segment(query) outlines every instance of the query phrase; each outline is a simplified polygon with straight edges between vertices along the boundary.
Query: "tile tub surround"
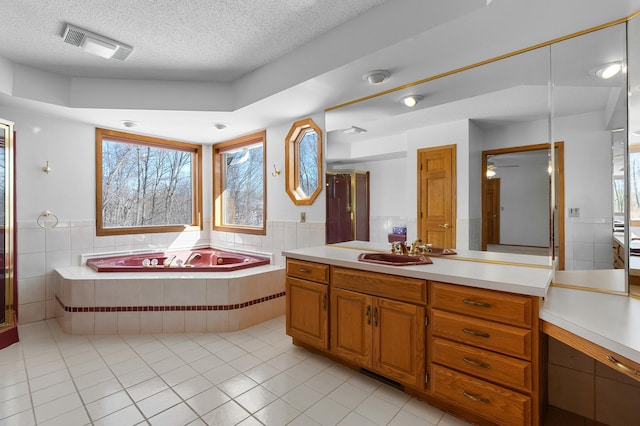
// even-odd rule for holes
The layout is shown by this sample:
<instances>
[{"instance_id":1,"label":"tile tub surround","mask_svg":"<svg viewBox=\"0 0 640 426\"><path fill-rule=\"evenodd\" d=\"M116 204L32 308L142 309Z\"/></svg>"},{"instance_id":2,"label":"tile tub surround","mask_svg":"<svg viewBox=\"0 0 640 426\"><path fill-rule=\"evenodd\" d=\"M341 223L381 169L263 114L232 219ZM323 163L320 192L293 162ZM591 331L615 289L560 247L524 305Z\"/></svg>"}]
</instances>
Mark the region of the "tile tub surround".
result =
<instances>
[{"instance_id":1,"label":"tile tub surround","mask_svg":"<svg viewBox=\"0 0 640 426\"><path fill-rule=\"evenodd\" d=\"M127 334L150 333L217 332L236 331L282 315L285 311L285 272L283 267L266 265L227 273L180 273L174 274L162 273L152 274L118 273L97 273L86 267L57 268L53 276L57 316L62 330L69 334Z\"/></svg>"},{"instance_id":2,"label":"tile tub surround","mask_svg":"<svg viewBox=\"0 0 640 426\"><path fill-rule=\"evenodd\" d=\"M57 314L57 303L54 297L54 271L58 268L77 266L82 265L82 255L88 253L109 253L135 250L180 249L188 249L197 246L212 246L234 250L273 253L273 264L284 266L284 257L279 253L284 249L300 248L324 244L324 222L305 222L277 220L267 221L267 235L254 235L215 231L210 231L212 227L210 219L204 218L203 231L190 231L171 233L145 234L110 236L96 236L95 225L95 218L88 220L66 220L61 217L58 225L54 228L41 229L36 223L34 219L18 220L18 301L19 323L24 324L49 318L55 318Z\"/></svg>"}]
</instances>

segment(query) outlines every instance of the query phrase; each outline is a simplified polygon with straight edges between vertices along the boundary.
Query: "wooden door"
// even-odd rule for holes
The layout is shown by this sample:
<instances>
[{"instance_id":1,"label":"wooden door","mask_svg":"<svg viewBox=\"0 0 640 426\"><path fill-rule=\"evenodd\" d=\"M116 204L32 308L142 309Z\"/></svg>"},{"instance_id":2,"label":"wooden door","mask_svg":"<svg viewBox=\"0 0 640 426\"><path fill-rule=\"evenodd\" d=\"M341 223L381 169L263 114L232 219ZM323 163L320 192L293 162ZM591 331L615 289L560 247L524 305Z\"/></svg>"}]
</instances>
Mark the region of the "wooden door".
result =
<instances>
[{"instance_id":1,"label":"wooden door","mask_svg":"<svg viewBox=\"0 0 640 426\"><path fill-rule=\"evenodd\" d=\"M295 278L286 277L286 306L287 334L293 338L321 349L328 349L328 319L327 308L328 286L325 284L321 284Z\"/></svg>"},{"instance_id":2,"label":"wooden door","mask_svg":"<svg viewBox=\"0 0 640 426\"><path fill-rule=\"evenodd\" d=\"M456 231L455 227L456 217L456 149L455 145L422 149L418 151L419 172L418 193L418 237L425 243L431 244L436 247L455 248Z\"/></svg>"},{"instance_id":3,"label":"wooden door","mask_svg":"<svg viewBox=\"0 0 640 426\"><path fill-rule=\"evenodd\" d=\"M349 361L365 367L371 367L372 353L371 349L372 343L372 334L371 327L373 314L372 297L359 293L340 289L332 288L331 293L331 308L330 312L331 324L331 352Z\"/></svg>"},{"instance_id":4,"label":"wooden door","mask_svg":"<svg viewBox=\"0 0 640 426\"><path fill-rule=\"evenodd\" d=\"M487 244L500 244L500 178L495 178L493 179L488 179L487 182L486 201L484 205L487 209L486 213L487 223Z\"/></svg>"},{"instance_id":5,"label":"wooden door","mask_svg":"<svg viewBox=\"0 0 640 426\"><path fill-rule=\"evenodd\" d=\"M373 369L387 377L422 388L425 383L425 311L423 307L382 298L376 298L374 303L373 320L373 330L374 350Z\"/></svg>"},{"instance_id":6,"label":"wooden door","mask_svg":"<svg viewBox=\"0 0 640 426\"><path fill-rule=\"evenodd\" d=\"M355 236L355 240L362 241L369 241L370 237L369 226L370 207L369 172L360 172L356 171L354 174L355 192L354 190L355 203L354 208L355 222L354 226Z\"/></svg>"}]
</instances>

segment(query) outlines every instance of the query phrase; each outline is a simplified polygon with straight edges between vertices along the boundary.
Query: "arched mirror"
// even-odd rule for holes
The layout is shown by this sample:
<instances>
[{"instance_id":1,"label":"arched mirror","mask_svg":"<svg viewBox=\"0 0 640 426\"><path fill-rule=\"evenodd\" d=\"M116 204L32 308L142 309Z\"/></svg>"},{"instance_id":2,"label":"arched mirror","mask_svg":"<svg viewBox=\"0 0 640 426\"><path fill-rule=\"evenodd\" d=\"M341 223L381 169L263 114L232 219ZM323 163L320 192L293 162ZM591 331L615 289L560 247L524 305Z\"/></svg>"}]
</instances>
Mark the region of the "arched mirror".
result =
<instances>
[{"instance_id":1,"label":"arched mirror","mask_svg":"<svg viewBox=\"0 0 640 426\"><path fill-rule=\"evenodd\" d=\"M285 139L285 148L286 166L285 170L286 192L296 205L311 205L322 190L322 132L316 124L310 119L295 121Z\"/></svg>"}]
</instances>

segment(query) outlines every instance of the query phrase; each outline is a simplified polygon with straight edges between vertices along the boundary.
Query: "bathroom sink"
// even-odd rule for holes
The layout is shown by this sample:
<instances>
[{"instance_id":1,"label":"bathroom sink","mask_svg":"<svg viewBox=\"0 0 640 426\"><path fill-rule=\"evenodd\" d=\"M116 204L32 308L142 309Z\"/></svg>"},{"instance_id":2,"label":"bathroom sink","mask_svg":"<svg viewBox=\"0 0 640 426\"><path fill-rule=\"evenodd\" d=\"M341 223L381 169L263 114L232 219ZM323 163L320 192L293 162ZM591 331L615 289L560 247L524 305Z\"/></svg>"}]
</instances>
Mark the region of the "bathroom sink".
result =
<instances>
[{"instance_id":1,"label":"bathroom sink","mask_svg":"<svg viewBox=\"0 0 640 426\"><path fill-rule=\"evenodd\" d=\"M417 256L413 256L389 253L361 253L358 257L358 261L373 263L389 265L402 266L432 264L432 261L427 257L423 255Z\"/></svg>"},{"instance_id":2,"label":"bathroom sink","mask_svg":"<svg viewBox=\"0 0 640 426\"><path fill-rule=\"evenodd\" d=\"M426 251L426 254L433 256L448 255L453 255L457 254L455 250L451 249L444 248L428 247Z\"/></svg>"}]
</instances>

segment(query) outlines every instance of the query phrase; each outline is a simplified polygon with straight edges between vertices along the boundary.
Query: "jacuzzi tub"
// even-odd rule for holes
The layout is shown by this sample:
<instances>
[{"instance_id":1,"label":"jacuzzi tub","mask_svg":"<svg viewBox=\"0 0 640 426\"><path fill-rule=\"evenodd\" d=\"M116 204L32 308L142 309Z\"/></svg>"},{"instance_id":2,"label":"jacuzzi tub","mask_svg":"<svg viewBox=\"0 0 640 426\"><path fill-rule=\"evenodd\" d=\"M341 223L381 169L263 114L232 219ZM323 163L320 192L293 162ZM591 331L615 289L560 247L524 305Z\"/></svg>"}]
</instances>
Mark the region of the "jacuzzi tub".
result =
<instances>
[{"instance_id":1,"label":"jacuzzi tub","mask_svg":"<svg viewBox=\"0 0 640 426\"><path fill-rule=\"evenodd\" d=\"M263 265L271 263L269 258L260 256L234 252L228 252L213 248L204 248L191 250L150 253L141 253L88 259L85 264L98 272L182 272L186 271L197 272L220 272L231 271ZM191 261L186 264L190 257Z\"/></svg>"}]
</instances>

